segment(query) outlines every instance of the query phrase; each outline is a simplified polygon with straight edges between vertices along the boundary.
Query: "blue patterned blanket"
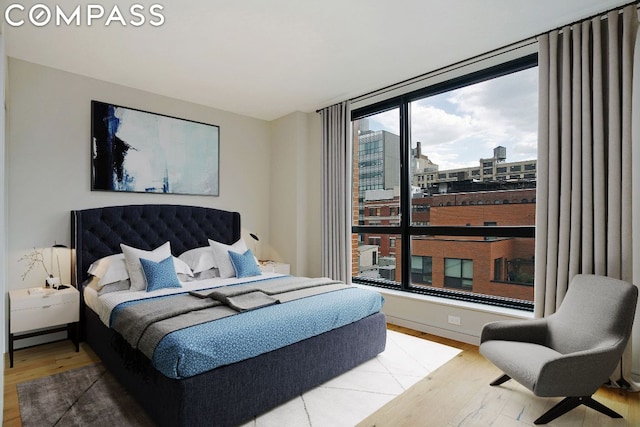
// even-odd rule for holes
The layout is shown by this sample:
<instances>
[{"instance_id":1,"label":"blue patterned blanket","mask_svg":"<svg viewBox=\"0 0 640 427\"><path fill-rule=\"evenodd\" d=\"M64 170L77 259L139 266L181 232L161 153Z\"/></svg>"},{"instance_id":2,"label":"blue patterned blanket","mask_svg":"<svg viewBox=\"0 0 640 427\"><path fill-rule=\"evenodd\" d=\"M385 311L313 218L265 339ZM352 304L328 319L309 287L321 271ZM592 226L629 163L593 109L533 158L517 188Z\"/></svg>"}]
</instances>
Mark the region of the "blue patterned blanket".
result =
<instances>
[{"instance_id":1,"label":"blue patterned blanket","mask_svg":"<svg viewBox=\"0 0 640 427\"><path fill-rule=\"evenodd\" d=\"M159 298L154 301L138 301L126 304L113 310L111 322L113 327L124 336L131 345L144 353L158 370L169 378L186 378L225 365L244 360L352 323L381 310L384 298L378 293L326 280L287 277L262 281L259 288L266 293L277 296L281 303L248 311L238 312L216 301L183 294ZM173 314L166 315L158 310L158 306L171 306ZM141 312L143 320L132 321L130 316L136 311ZM303 286L294 280L309 280Z\"/></svg>"}]
</instances>

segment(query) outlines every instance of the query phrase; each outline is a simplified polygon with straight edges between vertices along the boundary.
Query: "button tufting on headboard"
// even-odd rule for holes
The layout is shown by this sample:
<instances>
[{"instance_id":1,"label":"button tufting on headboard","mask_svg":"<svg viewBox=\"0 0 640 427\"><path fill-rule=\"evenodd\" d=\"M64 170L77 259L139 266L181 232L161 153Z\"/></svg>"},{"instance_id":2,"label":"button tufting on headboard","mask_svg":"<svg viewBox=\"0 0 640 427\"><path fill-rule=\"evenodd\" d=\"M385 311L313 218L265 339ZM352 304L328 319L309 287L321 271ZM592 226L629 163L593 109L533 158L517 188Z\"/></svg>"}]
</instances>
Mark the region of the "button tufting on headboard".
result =
<instances>
[{"instance_id":1,"label":"button tufting on headboard","mask_svg":"<svg viewBox=\"0 0 640 427\"><path fill-rule=\"evenodd\" d=\"M76 255L74 262L75 270L74 284L81 283L87 278L87 270L90 264L101 257L120 252L120 243L147 250L153 249L170 240L173 254L178 255L187 250L208 245L207 238L229 244L235 242L240 236L240 213L202 207L179 205L127 205L71 211L72 228L72 246Z\"/></svg>"}]
</instances>

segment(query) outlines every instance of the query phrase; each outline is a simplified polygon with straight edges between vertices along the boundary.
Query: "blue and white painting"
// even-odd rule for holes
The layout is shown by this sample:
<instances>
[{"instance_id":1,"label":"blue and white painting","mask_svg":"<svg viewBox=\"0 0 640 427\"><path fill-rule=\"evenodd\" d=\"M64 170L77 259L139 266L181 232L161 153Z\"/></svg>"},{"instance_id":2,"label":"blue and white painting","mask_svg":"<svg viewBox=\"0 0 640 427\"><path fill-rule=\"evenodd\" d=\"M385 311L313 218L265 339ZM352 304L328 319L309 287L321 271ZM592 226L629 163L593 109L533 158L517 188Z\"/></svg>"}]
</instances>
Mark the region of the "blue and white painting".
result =
<instances>
[{"instance_id":1,"label":"blue and white painting","mask_svg":"<svg viewBox=\"0 0 640 427\"><path fill-rule=\"evenodd\" d=\"M205 195L219 196L219 126L212 125L156 114L92 100L92 190Z\"/></svg>"}]
</instances>

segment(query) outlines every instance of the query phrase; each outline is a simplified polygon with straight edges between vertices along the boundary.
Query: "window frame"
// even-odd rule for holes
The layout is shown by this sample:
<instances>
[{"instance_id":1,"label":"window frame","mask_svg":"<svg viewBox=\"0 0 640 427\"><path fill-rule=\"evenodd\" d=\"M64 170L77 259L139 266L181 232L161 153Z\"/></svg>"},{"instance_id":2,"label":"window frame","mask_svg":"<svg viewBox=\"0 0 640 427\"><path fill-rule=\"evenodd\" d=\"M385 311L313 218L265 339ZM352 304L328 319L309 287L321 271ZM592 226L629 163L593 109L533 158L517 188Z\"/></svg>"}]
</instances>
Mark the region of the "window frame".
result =
<instances>
[{"instance_id":1,"label":"window frame","mask_svg":"<svg viewBox=\"0 0 640 427\"><path fill-rule=\"evenodd\" d=\"M482 70L441 82L407 93L355 109L351 111L351 122L394 109L399 109L400 131L400 204L399 211L400 221L399 225L377 226L355 225L352 219L351 232L356 235L376 233L378 235L394 234L399 235L402 255L400 264L401 274L400 283L385 280L356 277L351 278L353 282L393 289L491 305L533 311L533 302L517 300L489 295L477 294L446 288L417 287L411 284L411 241L413 236L450 236L495 238L508 237L535 238L535 226L447 226L411 225L412 207L410 198L412 181L409 158L411 154L410 127L411 116L410 111L411 102L430 96L439 94L534 67L538 66L538 53L532 53Z\"/></svg>"}]
</instances>

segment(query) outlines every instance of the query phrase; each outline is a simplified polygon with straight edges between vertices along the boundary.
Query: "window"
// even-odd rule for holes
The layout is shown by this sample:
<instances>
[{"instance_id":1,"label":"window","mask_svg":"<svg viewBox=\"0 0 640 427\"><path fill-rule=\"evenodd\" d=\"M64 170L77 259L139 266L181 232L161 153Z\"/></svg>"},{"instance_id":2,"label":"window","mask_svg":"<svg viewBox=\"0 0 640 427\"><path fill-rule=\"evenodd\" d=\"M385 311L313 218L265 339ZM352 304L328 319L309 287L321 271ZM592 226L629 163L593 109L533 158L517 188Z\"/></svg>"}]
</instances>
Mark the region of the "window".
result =
<instances>
[{"instance_id":1,"label":"window","mask_svg":"<svg viewBox=\"0 0 640 427\"><path fill-rule=\"evenodd\" d=\"M503 258L496 258L494 261L494 280L497 281L502 281L504 280L503 275L503 265L504 261Z\"/></svg>"},{"instance_id":2,"label":"window","mask_svg":"<svg viewBox=\"0 0 640 427\"><path fill-rule=\"evenodd\" d=\"M535 203L521 204L518 200L534 200L536 191L535 166L537 159L537 57L532 55L468 75L463 76L352 111L353 131L353 201L354 205L353 238L353 281L400 290L530 310L533 309L533 262L535 251ZM383 215L375 225L354 214L381 207ZM381 169L375 171L380 181L363 183L369 177L371 156L376 156ZM514 174L508 175L510 168L527 170L532 178L526 179ZM376 151L363 150L362 145L370 145L374 142ZM371 251L377 251L377 264L372 263ZM499 218L499 224L484 219Z\"/></svg>"},{"instance_id":3,"label":"window","mask_svg":"<svg viewBox=\"0 0 640 427\"><path fill-rule=\"evenodd\" d=\"M430 285L432 282L432 258L429 256L411 256L411 280L412 284L423 284Z\"/></svg>"},{"instance_id":4,"label":"window","mask_svg":"<svg viewBox=\"0 0 640 427\"><path fill-rule=\"evenodd\" d=\"M444 274L445 276L445 287L465 289L471 290L473 286L473 260L465 259L445 258Z\"/></svg>"}]
</instances>

